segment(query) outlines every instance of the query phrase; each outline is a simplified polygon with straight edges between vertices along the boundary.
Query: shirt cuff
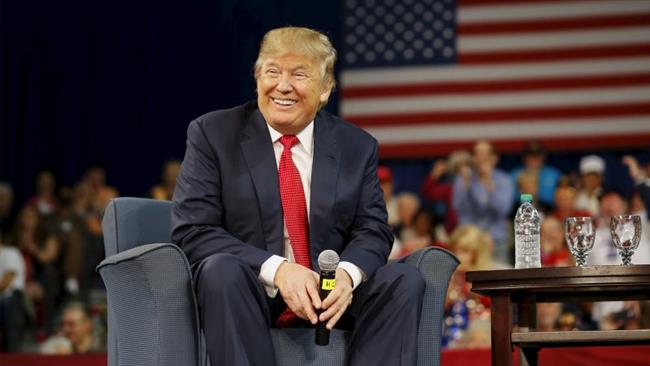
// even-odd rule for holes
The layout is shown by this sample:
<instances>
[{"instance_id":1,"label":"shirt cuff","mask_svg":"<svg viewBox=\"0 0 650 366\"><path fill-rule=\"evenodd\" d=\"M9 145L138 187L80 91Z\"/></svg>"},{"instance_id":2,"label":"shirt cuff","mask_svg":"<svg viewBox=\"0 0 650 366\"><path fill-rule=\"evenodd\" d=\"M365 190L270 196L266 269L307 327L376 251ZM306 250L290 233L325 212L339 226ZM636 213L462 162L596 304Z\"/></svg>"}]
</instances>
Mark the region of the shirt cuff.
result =
<instances>
[{"instance_id":1,"label":"shirt cuff","mask_svg":"<svg viewBox=\"0 0 650 366\"><path fill-rule=\"evenodd\" d=\"M357 288L359 284L361 284L366 278L365 273L357 266L349 262L343 261L339 262L339 267L345 270L348 274L352 280L353 284L353 290Z\"/></svg>"},{"instance_id":2,"label":"shirt cuff","mask_svg":"<svg viewBox=\"0 0 650 366\"><path fill-rule=\"evenodd\" d=\"M274 298L277 294L278 290L274 283L274 279L277 271L279 267L283 262L288 260L285 258L277 255L273 255L269 258L262 264L258 278L264 286L266 293L270 298Z\"/></svg>"}]
</instances>

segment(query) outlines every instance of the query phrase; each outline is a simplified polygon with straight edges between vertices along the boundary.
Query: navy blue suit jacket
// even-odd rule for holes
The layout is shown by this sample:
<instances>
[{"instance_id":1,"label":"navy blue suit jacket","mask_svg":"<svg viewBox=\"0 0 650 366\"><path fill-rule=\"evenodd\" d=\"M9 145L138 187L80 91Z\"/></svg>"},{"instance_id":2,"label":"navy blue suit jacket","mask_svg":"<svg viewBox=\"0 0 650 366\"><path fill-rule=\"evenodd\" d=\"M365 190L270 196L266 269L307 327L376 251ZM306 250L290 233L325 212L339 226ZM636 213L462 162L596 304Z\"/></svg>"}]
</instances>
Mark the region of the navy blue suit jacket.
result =
<instances>
[{"instance_id":1,"label":"navy blue suit jacket","mask_svg":"<svg viewBox=\"0 0 650 366\"><path fill-rule=\"evenodd\" d=\"M266 123L254 101L231 109L211 112L191 122L187 134L187 147L174 195L174 206L172 214L172 241L182 248L193 265L216 253L230 253L240 258L258 274L262 264L273 254L283 255L283 218L279 188L277 167L271 139ZM391 230L387 223L386 209L376 172L377 160L377 141L361 129L323 111L318 111L314 121L314 150L311 185L310 220L310 247L312 263L317 267L317 257L322 250L332 249L339 253L342 261L348 261L360 267L368 277L372 276L378 267L385 264L393 241Z\"/></svg>"}]
</instances>

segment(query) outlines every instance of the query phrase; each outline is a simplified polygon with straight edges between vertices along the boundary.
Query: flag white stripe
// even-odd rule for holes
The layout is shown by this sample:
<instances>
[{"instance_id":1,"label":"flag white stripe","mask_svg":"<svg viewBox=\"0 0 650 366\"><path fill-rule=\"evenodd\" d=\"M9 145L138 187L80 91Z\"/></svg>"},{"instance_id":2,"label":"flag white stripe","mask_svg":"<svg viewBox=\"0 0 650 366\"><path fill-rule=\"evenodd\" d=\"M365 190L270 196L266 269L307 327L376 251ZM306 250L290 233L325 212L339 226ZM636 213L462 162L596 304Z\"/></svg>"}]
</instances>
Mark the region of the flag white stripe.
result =
<instances>
[{"instance_id":1,"label":"flag white stripe","mask_svg":"<svg viewBox=\"0 0 650 366\"><path fill-rule=\"evenodd\" d=\"M514 50L534 50L550 48L557 49L591 46L618 45L640 43L650 41L650 26L620 28L592 30L563 31L508 34L465 36L458 37L458 53L477 52L509 51Z\"/></svg>"},{"instance_id":2,"label":"flag white stripe","mask_svg":"<svg viewBox=\"0 0 650 366\"><path fill-rule=\"evenodd\" d=\"M557 120L549 121L542 120L530 121L513 121L504 123L458 124L416 125L402 125L391 127L380 127L364 128L383 145L411 143L425 143L466 141L470 139L474 140L483 138L490 139L514 139L566 137L576 137L581 139L612 134L625 134L650 133L650 116L643 116L639 117L629 117L596 119L592 118L586 119Z\"/></svg>"},{"instance_id":3,"label":"flag white stripe","mask_svg":"<svg viewBox=\"0 0 650 366\"><path fill-rule=\"evenodd\" d=\"M523 109L535 107L555 107L601 105L650 101L650 86L638 86L603 88L592 88L568 90L519 91L519 92L488 93L457 95L434 95L398 97L346 99L341 103L341 112L343 116L349 117L361 115L387 115L405 113L413 113L435 111L439 112L448 111L477 111L499 109Z\"/></svg>"},{"instance_id":4,"label":"flag white stripe","mask_svg":"<svg viewBox=\"0 0 650 366\"><path fill-rule=\"evenodd\" d=\"M572 61L561 61L515 64L427 66L422 66L395 68L380 68L357 70L343 70L340 77L343 88L348 87L373 86L397 84L410 84L414 85L435 82L447 82L502 81L568 76L594 76L615 75L650 71L650 57L636 57L632 58L615 58Z\"/></svg>"},{"instance_id":5,"label":"flag white stripe","mask_svg":"<svg viewBox=\"0 0 650 366\"><path fill-rule=\"evenodd\" d=\"M624 15L650 11L650 1L644 0L615 0L613 1L577 2L568 1L563 2L494 5L460 6L458 13L458 22L462 25L476 23L495 23L507 21L547 19L562 19L576 17Z\"/></svg>"}]
</instances>

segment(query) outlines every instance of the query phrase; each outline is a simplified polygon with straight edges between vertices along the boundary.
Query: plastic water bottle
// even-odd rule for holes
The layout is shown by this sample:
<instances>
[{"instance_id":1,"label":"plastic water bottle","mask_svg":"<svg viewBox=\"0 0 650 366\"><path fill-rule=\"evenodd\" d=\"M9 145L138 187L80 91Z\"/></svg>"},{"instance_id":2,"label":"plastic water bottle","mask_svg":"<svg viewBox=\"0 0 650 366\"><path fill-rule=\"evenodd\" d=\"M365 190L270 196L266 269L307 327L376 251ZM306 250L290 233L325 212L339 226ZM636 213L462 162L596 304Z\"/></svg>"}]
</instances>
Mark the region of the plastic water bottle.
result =
<instances>
[{"instance_id":1,"label":"plastic water bottle","mask_svg":"<svg viewBox=\"0 0 650 366\"><path fill-rule=\"evenodd\" d=\"M540 256L540 217L536 209L532 204L532 195L528 194L522 194L520 198L521 205L518 209L514 220L515 240L515 268L537 268L541 267Z\"/></svg>"}]
</instances>

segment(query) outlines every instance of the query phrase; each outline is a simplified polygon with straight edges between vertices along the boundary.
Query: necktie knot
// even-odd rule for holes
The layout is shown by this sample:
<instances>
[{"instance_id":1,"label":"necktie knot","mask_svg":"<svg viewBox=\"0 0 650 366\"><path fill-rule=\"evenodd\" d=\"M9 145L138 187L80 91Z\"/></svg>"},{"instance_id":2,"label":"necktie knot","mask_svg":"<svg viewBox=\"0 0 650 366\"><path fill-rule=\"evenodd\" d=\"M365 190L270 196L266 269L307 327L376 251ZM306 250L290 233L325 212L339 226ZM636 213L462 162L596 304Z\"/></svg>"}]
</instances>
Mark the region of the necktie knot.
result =
<instances>
[{"instance_id":1,"label":"necktie knot","mask_svg":"<svg viewBox=\"0 0 650 366\"><path fill-rule=\"evenodd\" d=\"M299 142L299 139L294 135L284 135L279 139L280 143L284 146L284 148L289 150Z\"/></svg>"}]
</instances>

